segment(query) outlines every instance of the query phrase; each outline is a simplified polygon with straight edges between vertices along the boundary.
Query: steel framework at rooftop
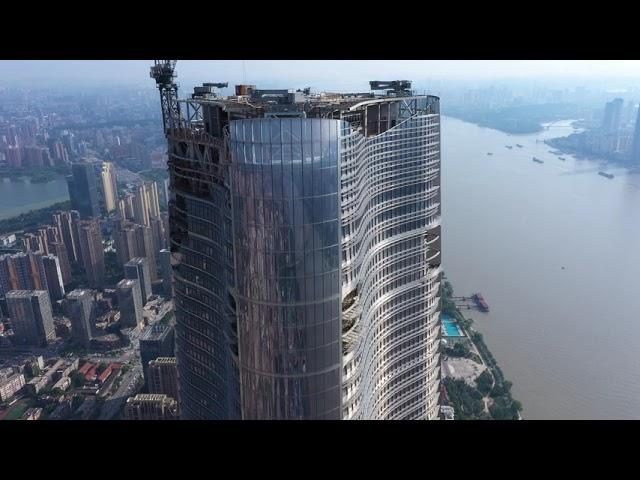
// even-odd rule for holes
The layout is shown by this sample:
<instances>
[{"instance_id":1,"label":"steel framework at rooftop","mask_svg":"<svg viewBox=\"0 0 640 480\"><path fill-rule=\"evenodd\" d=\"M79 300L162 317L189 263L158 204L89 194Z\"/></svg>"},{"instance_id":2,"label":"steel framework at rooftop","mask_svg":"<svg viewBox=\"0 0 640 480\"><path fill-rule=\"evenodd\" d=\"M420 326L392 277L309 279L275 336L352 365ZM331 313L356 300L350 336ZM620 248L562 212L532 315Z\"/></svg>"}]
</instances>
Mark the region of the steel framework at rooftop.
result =
<instances>
[{"instance_id":1,"label":"steel framework at rooftop","mask_svg":"<svg viewBox=\"0 0 640 480\"><path fill-rule=\"evenodd\" d=\"M178 85L175 81L176 75L175 68L177 60L154 60L154 64L150 70L150 77L155 79L160 93L163 122L165 133L168 129L172 130L179 126L180 120L180 109L178 101Z\"/></svg>"}]
</instances>

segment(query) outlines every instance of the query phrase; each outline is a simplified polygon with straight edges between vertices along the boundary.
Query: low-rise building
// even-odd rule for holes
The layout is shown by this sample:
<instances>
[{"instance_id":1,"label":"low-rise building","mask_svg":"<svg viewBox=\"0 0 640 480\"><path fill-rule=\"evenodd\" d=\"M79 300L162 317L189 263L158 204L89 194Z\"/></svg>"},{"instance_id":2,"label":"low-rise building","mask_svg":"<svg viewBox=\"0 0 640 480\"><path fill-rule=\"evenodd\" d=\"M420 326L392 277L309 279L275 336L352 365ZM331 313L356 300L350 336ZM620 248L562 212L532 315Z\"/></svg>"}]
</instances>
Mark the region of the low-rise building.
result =
<instances>
[{"instance_id":1,"label":"low-rise building","mask_svg":"<svg viewBox=\"0 0 640 480\"><path fill-rule=\"evenodd\" d=\"M445 420L454 420L455 418L455 412L453 407L452 406L448 406L442 405L440 408L441 418Z\"/></svg>"},{"instance_id":2,"label":"low-rise building","mask_svg":"<svg viewBox=\"0 0 640 480\"><path fill-rule=\"evenodd\" d=\"M27 382L25 386L25 390L28 394L34 396L41 392L50 382L50 378L45 375L41 375L33 378L28 382Z\"/></svg>"},{"instance_id":3,"label":"low-rise building","mask_svg":"<svg viewBox=\"0 0 640 480\"><path fill-rule=\"evenodd\" d=\"M59 389L62 391L66 391L71 385L71 379L67 376L63 376L54 384L52 388L55 389Z\"/></svg>"},{"instance_id":4,"label":"low-rise building","mask_svg":"<svg viewBox=\"0 0 640 480\"><path fill-rule=\"evenodd\" d=\"M4 379L0 382L0 401L5 401L11 398L21 389L25 386L24 374L18 373L9 376Z\"/></svg>"}]
</instances>

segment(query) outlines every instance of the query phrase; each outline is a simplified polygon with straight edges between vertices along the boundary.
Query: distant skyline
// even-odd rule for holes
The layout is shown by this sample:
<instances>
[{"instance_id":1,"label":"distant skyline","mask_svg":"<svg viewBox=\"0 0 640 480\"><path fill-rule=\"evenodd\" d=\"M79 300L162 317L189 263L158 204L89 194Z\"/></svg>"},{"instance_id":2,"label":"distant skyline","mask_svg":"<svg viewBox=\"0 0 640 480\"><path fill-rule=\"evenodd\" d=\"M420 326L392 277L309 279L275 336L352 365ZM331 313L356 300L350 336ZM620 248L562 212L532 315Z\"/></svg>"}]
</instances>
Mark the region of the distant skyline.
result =
<instances>
[{"instance_id":1,"label":"distant skyline","mask_svg":"<svg viewBox=\"0 0 640 480\"><path fill-rule=\"evenodd\" d=\"M279 86L283 88L306 86L321 88L329 87L343 89L365 88L369 79L410 79L418 84L431 81L446 80L457 82L486 82L492 79L502 81L585 82L589 83L615 79L617 83L611 88L621 88L630 81L637 80L640 88L640 60L569 60L361 60L280 60L276 61L260 60L179 60L177 68L179 81L187 86L205 81L227 81L232 85L236 83L262 83L265 87ZM148 72L153 60L0 60L0 69L3 73L0 87L30 87L88 85L140 86L153 85Z\"/></svg>"}]
</instances>

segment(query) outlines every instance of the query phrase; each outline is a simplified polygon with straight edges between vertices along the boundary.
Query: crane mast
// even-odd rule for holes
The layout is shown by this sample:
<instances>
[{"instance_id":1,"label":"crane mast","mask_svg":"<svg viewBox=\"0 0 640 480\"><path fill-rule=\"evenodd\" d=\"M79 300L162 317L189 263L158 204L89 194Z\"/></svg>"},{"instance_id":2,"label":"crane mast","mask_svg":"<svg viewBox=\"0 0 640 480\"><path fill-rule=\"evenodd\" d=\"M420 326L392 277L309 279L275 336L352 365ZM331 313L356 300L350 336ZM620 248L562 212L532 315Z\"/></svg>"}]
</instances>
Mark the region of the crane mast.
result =
<instances>
[{"instance_id":1,"label":"crane mast","mask_svg":"<svg viewBox=\"0 0 640 480\"><path fill-rule=\"evenodd\" d=\"M160 95L164 129L166 133L179 127L180 123L180 109L178 101L178 85L175 81L177 76L175 70L177 60L154 60L154 64L150 70L150 77L155 79Z\"/></svg>"}]
</instances>

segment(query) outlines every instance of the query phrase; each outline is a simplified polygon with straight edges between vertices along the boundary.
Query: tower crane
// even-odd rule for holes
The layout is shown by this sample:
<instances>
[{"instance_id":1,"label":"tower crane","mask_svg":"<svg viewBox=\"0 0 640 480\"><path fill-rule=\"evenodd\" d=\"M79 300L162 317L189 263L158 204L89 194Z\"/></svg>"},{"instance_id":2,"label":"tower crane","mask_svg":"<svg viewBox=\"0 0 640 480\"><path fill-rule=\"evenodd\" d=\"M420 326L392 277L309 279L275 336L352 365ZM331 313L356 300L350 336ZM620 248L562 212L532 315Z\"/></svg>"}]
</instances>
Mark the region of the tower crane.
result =
<instances>
[{"instance_id":1,"label":"tower crane","mask_svg":"<svg viewBox=\"0 0 640 480\"><path fill-rule=\"evenodd\" d=\"M154 60L154 64L150 70L150 77L155 79L160 94L163 122L165 133L178 127L180 122L180 109L178 101L178 85L175 81L177 76L175 69L177 60Z\"/></svg>"}]
</instances>

